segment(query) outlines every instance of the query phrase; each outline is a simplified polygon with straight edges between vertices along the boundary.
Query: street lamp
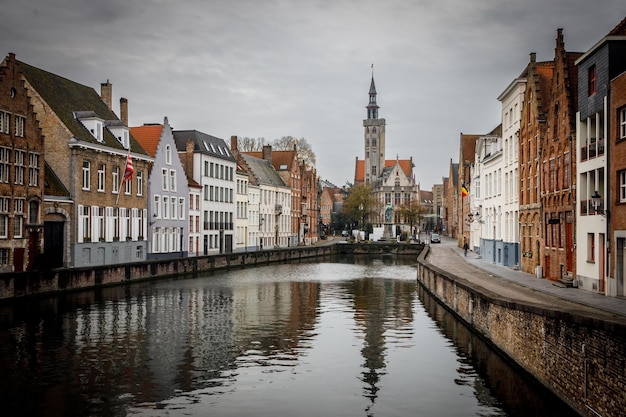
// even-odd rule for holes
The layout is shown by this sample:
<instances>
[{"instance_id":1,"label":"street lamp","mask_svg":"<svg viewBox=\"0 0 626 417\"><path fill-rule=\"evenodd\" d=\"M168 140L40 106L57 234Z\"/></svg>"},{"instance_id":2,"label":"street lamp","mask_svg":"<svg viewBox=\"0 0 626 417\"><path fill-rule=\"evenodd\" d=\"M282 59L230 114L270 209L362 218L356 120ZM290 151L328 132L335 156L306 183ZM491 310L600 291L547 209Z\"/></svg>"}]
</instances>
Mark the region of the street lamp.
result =
<instances>
[{"instance_id":1,"label":"street lamp","mask_svg":"<svg viewBox=\"0 0 626 417\"><path fill-rule=\"evenodd\" d=\"M608 214L608 210L600 209L598 208L601 206L602 202L602 198L597 189L591 197L593 207L595 212L600 214L606 217Z\"/></svg>"}]
</instances>

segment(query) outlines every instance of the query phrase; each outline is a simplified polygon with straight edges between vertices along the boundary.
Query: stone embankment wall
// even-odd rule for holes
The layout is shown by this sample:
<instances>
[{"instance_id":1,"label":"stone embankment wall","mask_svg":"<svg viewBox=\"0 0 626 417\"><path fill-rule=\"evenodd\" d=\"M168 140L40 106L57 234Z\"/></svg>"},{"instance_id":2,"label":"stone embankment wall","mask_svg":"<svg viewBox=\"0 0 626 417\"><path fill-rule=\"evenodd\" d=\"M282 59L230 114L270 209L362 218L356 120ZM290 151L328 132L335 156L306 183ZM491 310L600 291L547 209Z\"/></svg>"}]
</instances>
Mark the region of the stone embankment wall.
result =
<instances>
[{"instance_id":1,"label":"stone embankment wall","mask_svg":"<svg viewBox=\"0 0 626 417\"><path fill-rule=\"evenodd\" d=\"M195 274L222 269L255 266L278 262L289 262L303 259L343 254L351 254L358 255L391 253L401 255L406 254L417 255L423 249L423 245L389 243L385 244L377 243L368 244L362 243L352 244L343 242L335 245L304 246L249 252L240 252L227 254L159 260L84 268L59 269L45 272L0 273L0 299L17 299L29 296L52 294L68 291L118 285L185 274Z\"/></svg>"},{"instance_id":2,"label":"stone embankment wall","mask_svg":"<svg viewBox=\"0 0 626 417\"><path fill-rule=\"evenodd\" d=\"M36 295L53 294L68 291L106 286L119 285L183 274L194 274L221 269L262 265L277 262L286 262L315 257L331 255L335 253L334 246L304 246L299 247L196 257L192 257L112 265L105 265L98 267L62 269L45 272L28 272L0 274L0 299L13 299Z\"/></svg>"},{"instance_id":3,"label":"stone embankment wall","mask_svg":"<svg viewBox=\"0 0 626 417\"><path fill-rule=\"evenodd\" d=\"M479 288L472 287L471 283L425 262L425 250L418 259L418 282L446 307L502 352L584 416L596 417L624 416L626 408L626 321L620 318L608 320L577 315L522 303L490 294Z\"/></svg>"}]
</instances>

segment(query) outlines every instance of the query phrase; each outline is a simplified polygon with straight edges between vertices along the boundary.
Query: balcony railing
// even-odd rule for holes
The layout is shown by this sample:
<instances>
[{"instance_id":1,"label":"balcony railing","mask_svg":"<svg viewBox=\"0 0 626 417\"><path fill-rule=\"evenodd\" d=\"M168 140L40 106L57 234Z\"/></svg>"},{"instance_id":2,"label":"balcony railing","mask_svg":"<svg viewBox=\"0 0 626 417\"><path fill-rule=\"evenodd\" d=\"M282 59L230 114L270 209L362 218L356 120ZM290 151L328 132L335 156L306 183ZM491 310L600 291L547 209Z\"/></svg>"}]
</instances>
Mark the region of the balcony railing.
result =
<instances>
[{"instance_id":1,"label":"balcony railing","mask_svg":"<svg viewBox=\"0 0 626 417\"><path fill-rule=\"evenodd\" d=\"M581 200L580 203L581 212L581 216L592 215L600 214L604 211L604 207L603 203L600 204L597 208L597 209L593 207L593 201L590 199L586 200Z\"/></svg>"},{"instance_id":2,"label":"balcony railing","mask_svg":"<svg viewBox=\"0 0 626 417\"><path fill-rule=\"evenodd\" d=\"M604 155L605 149L604 142L604 138L600 138L598 141L596 138L590 138L587 146L581 147L581 161L586 161L586 160L595 158L595 157Z\"/></svg>"}]
</instances>

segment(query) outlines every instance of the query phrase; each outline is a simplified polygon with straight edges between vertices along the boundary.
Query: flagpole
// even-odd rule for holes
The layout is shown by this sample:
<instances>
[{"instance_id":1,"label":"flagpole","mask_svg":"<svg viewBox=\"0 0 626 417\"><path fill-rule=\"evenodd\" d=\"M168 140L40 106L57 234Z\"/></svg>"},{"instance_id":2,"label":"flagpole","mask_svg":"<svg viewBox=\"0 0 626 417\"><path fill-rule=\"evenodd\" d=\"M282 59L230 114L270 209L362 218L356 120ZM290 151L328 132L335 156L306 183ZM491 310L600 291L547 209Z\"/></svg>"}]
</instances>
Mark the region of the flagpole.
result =
<instances>
[{"instance_id":1,"label":"flagpole","mask_svg":"<svg viewBox=\"0 0 626 417\"><path fill-rule=\"evenodd\" d=\"M120 195L122 191L121 189L123 185L125 176L126 165L128 160L128 158L130 155L130 144L129 146L127 156L124 160L124 169L121 173L121 179L120 184L118 188L118 193L115 204L118 205Z\"/></svg>"}]
</instances>

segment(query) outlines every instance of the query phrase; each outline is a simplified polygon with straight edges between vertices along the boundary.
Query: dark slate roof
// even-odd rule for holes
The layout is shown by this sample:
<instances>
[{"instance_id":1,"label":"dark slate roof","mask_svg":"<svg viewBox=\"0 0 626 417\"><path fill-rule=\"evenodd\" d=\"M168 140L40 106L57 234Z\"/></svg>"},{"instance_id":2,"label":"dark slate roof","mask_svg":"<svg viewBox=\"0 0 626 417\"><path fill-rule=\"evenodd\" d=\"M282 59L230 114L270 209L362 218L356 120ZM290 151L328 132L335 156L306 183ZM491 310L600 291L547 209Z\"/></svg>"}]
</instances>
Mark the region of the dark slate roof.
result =
<instances>
[{"instance_id":1,"label":"dark slate roof","mask_svg":"<svg viewBox=\"0 0 626 417\"><path fill-rule=\"evenodd\" d=\"M52 196L59 197L70 198L70 194L69 192L47 163L45 163L44 170L44 196Z\"/></svg>"},{"instance_id":2,"label":"dark slate roof","mask_svg":"<svg viewBox=\"0 0 626 417\"><path fill-rule=\"evenodd\" d=\"M188 140L193 140L194 144L194 152L198 152L230 161L237 162L227 146L225 140L194 130L182 130L180 131L174 131L173 134L177 149L180 152L186 152L186 144Z\"/></svg>"},{"instance_id":3,"label":"dark slate roof","mask_svg":"<svg viewBox=\"0 0 626 417\"><path fill-rule=\"evenodd\" d=\"M55 113L76 139L86 142L103 145L122 151L126 149L108 129L103 129L103 141L99 142L75 116L85 117L96 116L105 121L105 128L107 121L119 121L118 117L108 107L94 89L32 66L23 62L18 61L20 71L37 92ZM147 155L144 149L138 144L134 138L130 135L131 152Z\"/></svg>"},{"instance_id":4,"label":"dark slate roof","mask_svg":"<svg viewBox=\"0 0 626 417\"><path fill-rule=\"evenodd\" d=\"M250 155L242 154L244 160L259 184L264 184L268 185L281 186L286 187L285 183L269 161L255 157Z\"/></svg>"}]
</instances>

